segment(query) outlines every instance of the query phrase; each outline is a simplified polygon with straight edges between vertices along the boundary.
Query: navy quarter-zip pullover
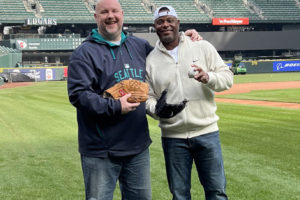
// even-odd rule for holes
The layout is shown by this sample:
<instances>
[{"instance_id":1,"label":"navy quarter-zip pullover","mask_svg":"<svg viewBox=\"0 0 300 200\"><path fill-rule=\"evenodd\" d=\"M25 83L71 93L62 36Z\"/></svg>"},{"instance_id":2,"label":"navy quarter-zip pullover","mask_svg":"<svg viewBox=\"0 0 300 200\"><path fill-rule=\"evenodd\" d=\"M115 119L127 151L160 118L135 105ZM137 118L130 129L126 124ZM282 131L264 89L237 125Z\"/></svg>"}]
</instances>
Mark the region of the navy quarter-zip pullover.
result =
<instances>
[{"instance_id":1,"label":"navy quarter-zip pullover","mask_svg":"<svg viewBox=\"0 0 300 200\"><path fill-rule=\"evenodd\" d=\"M151 143L146 116L145 103L141 103L137 109L124 115L121 114L121 102L117 100L101 97L104 91L120 81L130 79L145 81L145 64L147 56L153 48L147 41L133 36L127 36L122 32L120 44L115 44L103 39L95 28L91 34L72 54L70 58L70 63L68 67L68 93L71 104L75 106L77 111L78 131L79 151L82 155L94 157L121 156L128 156L138 154L147 148Z\"/></svg>"}]
</instances>

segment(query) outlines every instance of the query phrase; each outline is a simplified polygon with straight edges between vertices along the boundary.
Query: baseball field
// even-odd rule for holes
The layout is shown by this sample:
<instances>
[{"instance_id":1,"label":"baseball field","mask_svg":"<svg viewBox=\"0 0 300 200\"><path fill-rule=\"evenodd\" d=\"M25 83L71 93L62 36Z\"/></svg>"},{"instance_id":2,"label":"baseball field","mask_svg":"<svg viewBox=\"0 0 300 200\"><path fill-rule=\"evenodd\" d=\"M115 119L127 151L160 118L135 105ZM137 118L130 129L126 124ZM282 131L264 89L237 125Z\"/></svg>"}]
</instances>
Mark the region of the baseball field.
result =
<instances>
[{"instance_id":1,"label":"baseball field","mask_svg":"<svg viewBox=\"0 0 300 200\"><path fill-rule=\"evenodd\" d=\"M220 117L219 126L224 159L225 171L227 178L227 192L230 200L300 200L300 108L296 106L300 104L300 73L277 73L275 74L252 74L235 76L235 86L227 92L216 94L216 99L218 107L217 113ZM84 188L77 143L77 129L75 108L70 105L67 95L66 82L41 82L28 84L24 86L6 84L0 87L0 199L7 200L84 200ZM169 192L165 172L158 122L149 117L149 126L153 142L150 148L151 158L151 168L153 200L170 200L171 196ZM204 199L202 188L198 180L196 170L192 169L192 199ZM120 192L116 188L114 199L120 200Z\"/></svg>"}]
</instances>

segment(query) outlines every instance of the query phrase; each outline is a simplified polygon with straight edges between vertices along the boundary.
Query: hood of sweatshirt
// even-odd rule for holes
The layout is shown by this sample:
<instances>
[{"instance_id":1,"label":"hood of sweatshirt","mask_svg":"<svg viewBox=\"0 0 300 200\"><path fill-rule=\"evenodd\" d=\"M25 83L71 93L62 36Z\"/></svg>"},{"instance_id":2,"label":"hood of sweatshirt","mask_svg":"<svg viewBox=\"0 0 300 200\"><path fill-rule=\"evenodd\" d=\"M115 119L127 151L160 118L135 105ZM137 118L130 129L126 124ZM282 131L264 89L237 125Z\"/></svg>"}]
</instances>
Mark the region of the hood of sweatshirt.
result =
<instances>
[{"instance_id":1,"label":"hood of sweatshirt","mask_svg":"<svg viewBox=\"0 0 300 200\"><path fill-rule=\"evenodd\" d=\"M122 30L121 35L121 39L120 44L116 44L110 41L104 39L99 33L97 29L95 28L96 29L92 29L92 31L90 37L87 38L87 40L91 40L103 45L107 45L109 48L112 56L114 60L116 59L114 51L112 50L114 47L118 47L124 45L130 56L131 57L132 57L130 52L125 43L127 36Z\"/></svg>"},{"instance_id":2,"label":"hood of sweatshirt","mask_svg":"<svg viewBox=\"0 0 300 200\"><path fill-rule=\"evenodd\" d=\"M109 41L104 39L99 33L97 29L92 29L91 35L93 40L99 43L104 43L110 46L110 47L119 46L123 44L127 38L127 37L124 32L121 32L121 40L120 45L116 44L113 43Z\"/></svg>"}]
</instances>

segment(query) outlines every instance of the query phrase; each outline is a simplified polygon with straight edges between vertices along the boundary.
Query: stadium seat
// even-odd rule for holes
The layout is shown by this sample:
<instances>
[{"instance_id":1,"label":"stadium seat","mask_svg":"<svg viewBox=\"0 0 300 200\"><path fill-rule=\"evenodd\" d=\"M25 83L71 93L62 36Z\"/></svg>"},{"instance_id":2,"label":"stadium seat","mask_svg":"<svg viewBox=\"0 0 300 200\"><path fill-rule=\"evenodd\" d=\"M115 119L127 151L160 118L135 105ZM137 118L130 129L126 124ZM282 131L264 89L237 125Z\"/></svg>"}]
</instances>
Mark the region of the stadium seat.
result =
<instances>
[{"instance_id":1,"label":"stadium seat","mask_svg":"<svg viewBox=\"0 0 300 200\"><path fill-rule=\"evenodd\" d=\"M162 5L170 5L175 8L182 23L211 23L211 17L249 17L251 22L256 22L275 21L273 22L283 21L296 22L300 20L300 9L295 0L283 0L285 1L276 0L198 0L199 4L197 5L194 0L150 0L146 1L128 0L119 0L124 12L124 23L137 24L148 24L153 22L153 9L150 9L149 5L153 6L154 9ZM93 12L87 1L81 0L39 0L39 5L41 5L40 13L26 10L23 0L1 0L0 5L0 18L1 22L23 22L28 18L32 18L37 16L47 18L56 18L59 23L94 23ZM255 12L248 7L245 3L249 3L261 11L261 13ZM211 12L205 11L199 7L200 3L207 6ZM149 2L148 6L143 3L144 2Z\"/></svg>"}]
</instances>

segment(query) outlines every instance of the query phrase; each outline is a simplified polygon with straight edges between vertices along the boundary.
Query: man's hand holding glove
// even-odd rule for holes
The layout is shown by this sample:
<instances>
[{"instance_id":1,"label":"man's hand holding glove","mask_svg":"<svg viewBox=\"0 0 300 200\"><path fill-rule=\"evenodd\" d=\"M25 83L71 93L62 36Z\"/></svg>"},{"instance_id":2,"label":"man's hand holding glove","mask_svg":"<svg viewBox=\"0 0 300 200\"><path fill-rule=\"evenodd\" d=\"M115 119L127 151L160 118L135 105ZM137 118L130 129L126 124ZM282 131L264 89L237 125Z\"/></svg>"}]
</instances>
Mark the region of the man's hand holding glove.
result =
<instances>
[{"instance_id":1,"label":"man's hand holding glove","mask_svg":"<svg viewBox=\"0 0 300 200\"><path fill-rule=\"evenodd\" d=\"M158 117L163 118L171 118L178 114L180 112L184 109L186 104L189 101L185 99L181 103L177 104L170 104L166 103L166 95L168 91L166 88L162 93L160 98L158 100L155 109L155 113Z\"/></svg>"}]
</instances>

